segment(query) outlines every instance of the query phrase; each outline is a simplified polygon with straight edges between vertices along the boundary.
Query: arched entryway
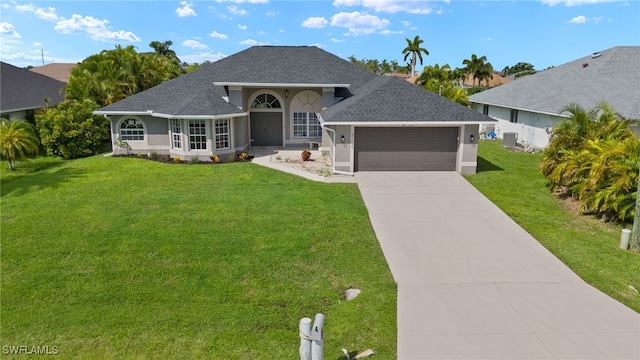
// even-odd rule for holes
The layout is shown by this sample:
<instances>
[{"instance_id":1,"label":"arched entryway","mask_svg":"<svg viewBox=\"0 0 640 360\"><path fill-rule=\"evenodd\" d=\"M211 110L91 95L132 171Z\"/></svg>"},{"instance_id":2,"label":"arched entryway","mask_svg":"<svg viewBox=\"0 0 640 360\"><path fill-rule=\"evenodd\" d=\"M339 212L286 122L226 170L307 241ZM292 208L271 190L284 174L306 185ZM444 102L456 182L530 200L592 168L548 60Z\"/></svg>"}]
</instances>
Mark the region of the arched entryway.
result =
<instances>
[{"instance_id":1,"label":"arched entryway","mask_svg":"<svg viewBox=\"0 0 640 360\"><path fill-rule=\"evenodd\" d=\"M250 110L250 126L252 146L283 146L283 102L275 92L265 90L259 92L251 98L249 106Z\"/></svg>"}]
</instances>

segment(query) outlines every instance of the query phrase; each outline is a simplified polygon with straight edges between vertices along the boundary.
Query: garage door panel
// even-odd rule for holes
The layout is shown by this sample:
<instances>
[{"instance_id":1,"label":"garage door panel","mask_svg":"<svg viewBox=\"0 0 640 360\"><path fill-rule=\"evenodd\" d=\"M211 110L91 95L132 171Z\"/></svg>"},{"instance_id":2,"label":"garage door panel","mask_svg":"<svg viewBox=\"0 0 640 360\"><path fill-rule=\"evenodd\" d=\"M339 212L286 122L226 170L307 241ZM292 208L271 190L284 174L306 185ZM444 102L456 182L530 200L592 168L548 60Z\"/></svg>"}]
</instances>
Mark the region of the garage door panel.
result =
<instances>
[{"instance_id":1,"label":"garage door panel","mask_svg":"<svg viewBox=\"0 0 640 360\"><path fill-rule=\"evenodd\" d=\"M454 171L456 166L458 128L355 128L355 160L356 170L385 171L396 171L400 170L415 171Z\"/></svg>"}]
</instances>

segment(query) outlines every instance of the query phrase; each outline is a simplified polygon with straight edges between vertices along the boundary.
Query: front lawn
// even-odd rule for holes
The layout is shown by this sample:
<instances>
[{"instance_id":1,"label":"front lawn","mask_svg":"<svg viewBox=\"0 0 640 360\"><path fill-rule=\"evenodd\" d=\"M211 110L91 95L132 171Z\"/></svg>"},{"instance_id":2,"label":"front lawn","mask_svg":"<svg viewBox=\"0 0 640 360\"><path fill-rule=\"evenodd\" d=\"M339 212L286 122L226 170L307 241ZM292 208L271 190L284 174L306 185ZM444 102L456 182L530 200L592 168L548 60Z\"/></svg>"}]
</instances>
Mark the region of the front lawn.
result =
<instances>
[{"instance_id":1,"label":"front lawn","mask_svg":"<svg viewBox=\"0 0 640 360\"><path fill-rule=\"evenodd\" d=\"M319 311L326 315L325 359L338 359L343 347L352 351L373 348L377 359L396 359L396 287L368 219L368 214L355 184L320 184L248 163L211 165L167 164L140 159L95 157L65 162L47 158L18 162L18 172L9 173L4 162L1 172L1 346L57 346L61 358L104 359L138 358L293 359L298 357L298 324L301 317L314 317ZM353 301L344 301L345 290L350 287L362 288L362 293Z\"/></svg>"},{"instance_id":2,"label":"front lawn","mask_svg":"<svg viewBox=\"0 0 640 360\"><path fill-rule=\"evenodd\" d=\"M532 154L504 149L499 141L485 141L479 143L478 174L466 177L470 182L583 279L587 282L636 311L640 313L640 295L630 287L640 290L640 254L619 249L620 227L603 223L593 217L579 215L574 206L568 206L570 202L560 200L547 189L545 180L538 167L542 154Z\"/></svg>"}]
</instances>

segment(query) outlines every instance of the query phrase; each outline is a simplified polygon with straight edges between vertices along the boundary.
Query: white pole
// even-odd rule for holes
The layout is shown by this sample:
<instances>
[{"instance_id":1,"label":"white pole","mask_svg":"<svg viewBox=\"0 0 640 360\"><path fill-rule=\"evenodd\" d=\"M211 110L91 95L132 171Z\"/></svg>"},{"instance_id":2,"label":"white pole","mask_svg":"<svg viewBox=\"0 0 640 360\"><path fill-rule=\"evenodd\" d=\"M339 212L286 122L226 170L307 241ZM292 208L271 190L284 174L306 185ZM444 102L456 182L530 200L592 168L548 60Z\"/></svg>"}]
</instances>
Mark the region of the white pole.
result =
<instances>
[{"instance_id":1,"label":"white pole","mask_svg":"<svg viewBox=\"0 0 640 360\"><path fill-rule=\"evenodd\" d=\"M301 342L299 351L301 360L311 360L311 318L305 317L300 320L299 326L300 336Z\"/></svg>"},{"instance_id":2,"label":"white pole","mask_svg":"<svg viewBox=\"0 0 640 360\"><path fill-rule=\"evenodd\" d=\"M325 317L322 313L318 313L315 318L312 329L311 334L312 346L311 348L312 360L323 360L323 341L324 335L323 328Z\"/></svg>"}]
</instances>

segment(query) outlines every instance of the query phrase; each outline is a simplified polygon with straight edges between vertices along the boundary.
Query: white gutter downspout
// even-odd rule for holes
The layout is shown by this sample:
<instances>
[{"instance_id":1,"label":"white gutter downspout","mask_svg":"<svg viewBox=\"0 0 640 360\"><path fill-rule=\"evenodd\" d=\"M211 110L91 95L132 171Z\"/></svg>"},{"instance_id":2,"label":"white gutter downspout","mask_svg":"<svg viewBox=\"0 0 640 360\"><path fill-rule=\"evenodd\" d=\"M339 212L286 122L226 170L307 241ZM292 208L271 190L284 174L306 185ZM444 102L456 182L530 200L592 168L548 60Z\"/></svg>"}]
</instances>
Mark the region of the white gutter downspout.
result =
<instances>
[{"instance_id":1,"label":"white gutter downspout","mask_svg":"<svg viewBox=\"0 0 640 360\"><path fill-rule=\"evenodd\" d=\"M354 173L337 170L336 171L335 164L336 144L336 134L335 130L327 127L321 127L331 132L333 141L332 142L333 149L332 154L332 172L336 174L347 175L352 176L356 175Z\"/></svg>"},{"instance_id":2,"label":"white gutter downspout","mask_svg":"<svg viewBox=\"0 0 640 360\"><path fill-rule=\"evenodd\" d=\"M112 145L112 152L104 155L106 157L111 156L115 154L114 147L115 149L115 143L113 137L113 124L110 118L105 114L103 114L103 117L109 120L110 126L110 134Z\"/></svg>"}]
</instances>

